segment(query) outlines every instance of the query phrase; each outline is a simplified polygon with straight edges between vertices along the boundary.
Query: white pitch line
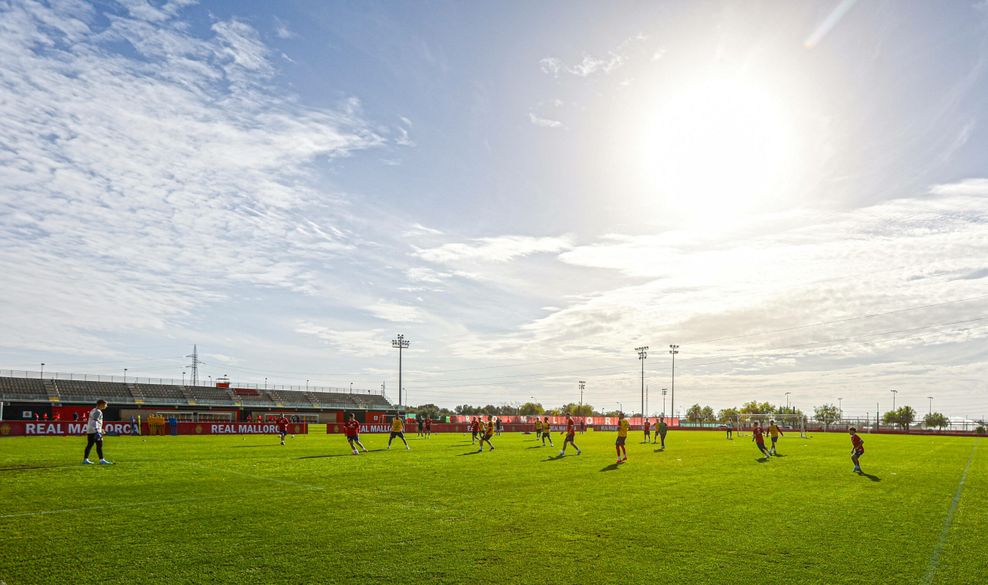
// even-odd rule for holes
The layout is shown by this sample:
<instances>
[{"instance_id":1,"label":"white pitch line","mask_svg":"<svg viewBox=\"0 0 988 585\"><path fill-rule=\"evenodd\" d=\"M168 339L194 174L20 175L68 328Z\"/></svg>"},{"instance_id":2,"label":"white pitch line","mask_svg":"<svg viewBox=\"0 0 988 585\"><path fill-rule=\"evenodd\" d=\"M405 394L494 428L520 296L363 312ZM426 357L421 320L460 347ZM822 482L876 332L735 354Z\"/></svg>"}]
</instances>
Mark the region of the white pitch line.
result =
<instances>
[{"instance_id":1,"label":"white pitch line","mask_svg":"<svg viewBox=\"0 0 988 585\"><path fill-rule=\"evenodd\" d=\"M923 582L928 584L932 582L937 570L941 554L946 543L954 515L959 503L966 477L973 461L976 450L981 439L975 439L969 458L962 474L949 508L946 518L937 543L935 547L929 563L928 569L924 577Z\"/></svg>"},{"instance_id":2,"label":"white pitch line","mask_svg":"<svg viewBox=\"0 0 988 585\"><path fill-rule=\"evenodd\" d=\"M188 465L202 469L213 471L220 471L249 478L287 485L309 490L323 490L323 487L307 484L256 475L252 474L223 468L204 466L189 462L184 462Z\"/></svg>"}]
</instances>

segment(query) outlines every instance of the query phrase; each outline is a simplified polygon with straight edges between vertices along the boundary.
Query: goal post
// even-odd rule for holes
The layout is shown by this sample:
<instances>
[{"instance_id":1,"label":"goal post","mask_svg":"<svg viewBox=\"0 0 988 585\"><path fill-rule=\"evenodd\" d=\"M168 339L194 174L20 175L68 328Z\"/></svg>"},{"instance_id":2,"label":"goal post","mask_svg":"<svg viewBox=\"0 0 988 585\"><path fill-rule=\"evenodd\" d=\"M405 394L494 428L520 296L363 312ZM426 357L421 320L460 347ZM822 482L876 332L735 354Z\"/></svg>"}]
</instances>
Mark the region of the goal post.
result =
<instances>
[{"instance_id":1,"label":"goal post","mask_svg":"<svg viewBox=\"0 0 988 585\"><path fill-rule=\"evenodd\" d=\"M752 413L746 413L736 415L734 422L735 431L738 436L746 436L750 433L754 423L757 421L765 429L773 419L783 432L798 432L800 438L808 438L805 425L806 417L800 414Z\"/></svg>"}]
</instances>

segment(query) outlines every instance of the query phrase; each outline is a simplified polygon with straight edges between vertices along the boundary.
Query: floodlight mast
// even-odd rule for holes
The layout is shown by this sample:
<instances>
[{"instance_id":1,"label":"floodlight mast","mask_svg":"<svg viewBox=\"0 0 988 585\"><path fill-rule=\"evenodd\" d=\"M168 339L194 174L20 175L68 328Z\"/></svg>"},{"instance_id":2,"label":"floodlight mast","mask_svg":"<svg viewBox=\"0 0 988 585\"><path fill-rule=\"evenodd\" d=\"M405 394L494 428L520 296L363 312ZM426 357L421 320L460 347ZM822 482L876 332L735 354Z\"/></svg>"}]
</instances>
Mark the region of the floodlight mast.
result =
<instances>
[{"instance_id":1,"label":"floodlight mast","mask_svg":"<svg viewBox=\"0 0 988 585\"><path fill-rule=\"evenodd\" d=\"M410 340L405 339L403 334L398 334L396 339L392 339L392 347L399 349L399 379L398 383L399 389L398 406L402 406L402 350L409 347Z\"/></svg>"},{"instance_id":2,"label":"floodlight mast","mask_svg":"<svg viewBox=\"0 0 988 585\"><path fill-rule=\"evenodd\" d=\"M671 397L670 416L675 418L676 414L675 407L675 357L679 352L679 344L669 344L670 349L669 352L672 356Z\"/></svg>"},{"instance_id":3,"label":"floodlight mast","mask_svg":"<svg viewBox=\"0 0 988 585\"><path fill-rule=\"evenodd\" d=\"M647 354L648 346L643 346L635 348L635 349L638 354L638 358L641 363L641 410L642 416L645 416L645 395L644 372L644 365Z\"/></svg>"},{"instance_id":4,"label":"floodlight mast","mask_svg":"<svg viewBox=\"0 0 988 585\"><path fill-rule=\"evenodd\" d=\"M586 382L582 380L578 382L580 393L580 403L579 403L581 410L582 415L583 394L586 386Z\"/></svg>"}]
</instances>

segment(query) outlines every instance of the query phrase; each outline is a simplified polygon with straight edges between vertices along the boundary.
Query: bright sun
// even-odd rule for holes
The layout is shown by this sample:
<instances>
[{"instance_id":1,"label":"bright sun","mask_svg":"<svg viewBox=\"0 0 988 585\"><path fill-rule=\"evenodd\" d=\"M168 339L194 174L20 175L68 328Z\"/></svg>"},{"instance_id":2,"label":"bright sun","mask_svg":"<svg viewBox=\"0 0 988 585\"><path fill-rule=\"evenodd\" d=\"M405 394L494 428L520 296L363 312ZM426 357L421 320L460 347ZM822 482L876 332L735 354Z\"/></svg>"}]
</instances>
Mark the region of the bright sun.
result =
<instances>
[{"instance_id":1,"label":"bright sun","mask_svg":"<svg viewBox=\"0 0 988 585\"><path fill-rule=\"evenodd\" d=\"M796 170L791 116L782 102L758 86L720 79L702 82L672 97L657 111L654 122L650 124L643 152L649 191L675 203L675 209L687 220L730 221L739 215L769 207L791 181Z\"/></svg>"}]
</instances>

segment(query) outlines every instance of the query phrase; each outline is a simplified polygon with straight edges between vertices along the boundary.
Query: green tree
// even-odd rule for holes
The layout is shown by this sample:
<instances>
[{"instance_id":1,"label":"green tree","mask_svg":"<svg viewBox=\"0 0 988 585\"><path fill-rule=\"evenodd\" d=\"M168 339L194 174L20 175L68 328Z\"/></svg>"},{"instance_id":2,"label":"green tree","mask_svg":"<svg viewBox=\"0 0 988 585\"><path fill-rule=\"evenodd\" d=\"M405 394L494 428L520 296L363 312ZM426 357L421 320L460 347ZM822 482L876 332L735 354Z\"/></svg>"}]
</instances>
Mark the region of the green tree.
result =
<instances>
[{"instance_id":1,"label":"green tree","mask_svg":"<svg viewBox=\"0 0 988 585\"><path fill-rule=\"evenodd\" d=\"M744 404L738 411L742 414L749 414L772 413L776 413L776 407L768 402L764 402L760 403L756 401L751 401Z\"/></svg>"},{"instance_id":2,"label":"green tree","mask_svg":"<svg viewBox=\"0 0 988 585\"><path fill-rule=\"evenodd\" d=\"M701 412L701 417L704 422L711 422L715 421L716 417L714 412L712 408L708 405L709 406L704 406Z\"/></svg>"},{"instance_id":3,"label":"green tree","mask_svg":"<svg viewBox=\"0 0 988 585\"><path fill-rule=\"evenodd\" d=\"M519 414L525 416L542 415L545 411L541 403L526 402L519 407Z\"/></svg>"},{"instance_id":4,"label":"green tree","mask_svg":"<svg viewBox=\"0 0 988 585\"><path fill-rule=\"evenodd\" d=\"M898 409L893 411L889 411L883 414L883 423L897 426L904 430L908 430L909 426L916 420L916 412L911 406L903 406Z\"/></svg>"},{"instance_id":5,"label":"green tree","mask_svg":"<svg viewBox=\"0 0 988 585\"><path fill-rule=\"evenodd\" d=\"M694 404L687 409L686 415L686 419L691 422L700 422L702 419L702 407L698 404Z\"/></svg>"},{"instance_id":6,"label":"green tree","mask_svg":"<svg viewBox=\"0 0 988 585\"><path fill-rule=\"evenodd\" d=\"M415 413L419 418L423 419L427 418L438 419L442 416L442 409L434 404L423 404L408 410Z\"/></svg>"},{"instance_id":7,"label":"green tree","mask_svg":"<svg viewBox=\"0 0 988 585\"><path fill-rule=\"evenodd\" d=\"M830 425L841 420L841 415L840 410L836 405L830 404L824 404L814 408L814 418L825 425L825 429L829 429Z\"/></svg>"},{"instance_id":8,"label":"green tree","mask_svg":"<svg viewBox=\"0 0 988 585\"><path fill-rule=\"evenodd\" d=\"M933 428L942 429L950 425L949 419L944 414L937 412L927 414L924 418L924 425L928 428Z\"/></svg>"},{"instance_id":9,"label":"green tree","mask_svg":"<svg viewBox=\"0 0 988 585\"><path fill-rule=\"evenodd\" d=\"M732 407L720 410L718 414L718 422L725 423L729 421L736 421L739 413L737 407Z\"/></svg>"}]
</instances>

